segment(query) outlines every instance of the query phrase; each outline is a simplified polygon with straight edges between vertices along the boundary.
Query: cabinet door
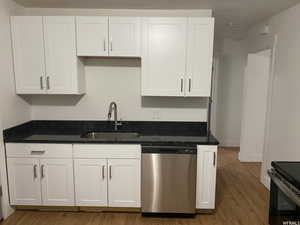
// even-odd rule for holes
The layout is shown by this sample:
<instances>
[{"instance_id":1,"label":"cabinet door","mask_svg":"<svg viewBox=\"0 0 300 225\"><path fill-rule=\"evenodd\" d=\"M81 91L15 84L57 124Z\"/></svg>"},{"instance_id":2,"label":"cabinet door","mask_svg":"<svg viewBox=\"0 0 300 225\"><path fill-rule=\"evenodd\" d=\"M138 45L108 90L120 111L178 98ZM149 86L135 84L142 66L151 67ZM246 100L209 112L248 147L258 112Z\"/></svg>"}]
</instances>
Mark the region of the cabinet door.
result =
<instances>
[{"instance_id":1,"label":"cabinet door","mask_svg":"<svg viewBox=\"0 0 300 225\"><path fill-rule=\"evenodd\" d=\"M196 208L201 209L214 209L215 207L216 182L216 178L217 156L217 146L198 146L197 165L197 180L196 203Z\"/></svg>"},{"instance_id":2,"label":"cabinet door","mask_svg":"<svg viewBox=\"0 0 300 225\"><path fill-rule=\"evenodd\" d=\"M38 169L39 169L39 159L21 158L7 158L8 168L8 179L9 183L10 203L12 205L40 205L42 204L41 200L41 196L40 177Z\"/></svg>"},{"instance_id":3,"label":"cabinet door","mask_svg":"<svg viewBox=\"0 0 300 225\"><path fill-rule=\"evenodd\" d=\"M142 96L184 96L184 80L186 69L186 36L187 18L144 18L142 24Z\"/></svg>"},{"instance_id":4,"label":"cabinet door","mask_svg":"<svg viewBox=\"0 0 300 225\"><path fill-rule=\"evenodd\" d=\"M77 56L108 56L108 17L95 17L85 16L76 17L77 29Z\"/></svg>"},{"instance_id":5,"label":"cabinet door","mask_svg":"<svg viewBox=\"0 0 300 225\"><path fill-rule=\"evenodd\" d=\"M214 18L188 18L188 45L187 62L186 85L186 96L200 97L203 96L210 96L211 92L211 78L212 72L213 52L214 30Z\"/></svg>"},{"instance_id":6,"label":"cabinet door","mask_svg":"<svg viewBox=\"0 0 300 225\"><path fill-rule=\"evenodd\" d=\"M16 88L16 94L41 94L46 92L46 86L44 81L45 77L45 62L44 51L43 30L43 26L42 17L36 16L37 17L25 16L11 17L12 34L14 59L14 65Z\"/></svg>"},{"instance_id":7,"label":"cabinet door","mask_svg":"<svg viewBox=\"0 0 300 225\"><path fill-rule=\"evenodd\" d=\"M77 206L107 206L107 159L74 159L75 167L75 181L76 203Z\"/></svg>"},{"instance_id":8,"label":"cabinet door","mask_svg":"<svg viewBox=\"0 0 300 225\"><path fill-rule=\"evenodd\" d=\"M108 159L108 172L109 204L107 204L111 207L140 207L140 189L141 183L140 172L141 168L140 167L140 159Z\"/></svg>"},{"instance_id":9,"label":"cabinet door","mask_svg":"<svg viewBox=\"0 0 300 225\"><path fill-rule=\"evenodd\" d=\"M41 177L42 194L43 200L43 205L52 206L74 206L74 193L73 170L73 163L72 159L41 159L40 163Z\"/></svg>"},{"instance_id":10,"label":"cabinet door","mask_svg":"<svg viewBox=\"0 0 300 225\"><path fill-rule=\"evenodd\" d=\"M51 17L44 17L44 31L45 47L47 83L47 92L51 94L72 94L77 88L77 71L78 67L77 63L75 33L75 17L66 17L68 16L61 17L53 16Z\"/></svg>"},{"instance_id":11,"label":"cabinet door","mask_svg":"<svg viewBox=\"0 0 300 225\"><path fill-rule=\"evenodd\" d=\"M140 28L141 24L140 23L140 18L136 17L109 17L109 56L136 57L140 56L140 35L141 37Z\"/></svg>"}]
</instances>

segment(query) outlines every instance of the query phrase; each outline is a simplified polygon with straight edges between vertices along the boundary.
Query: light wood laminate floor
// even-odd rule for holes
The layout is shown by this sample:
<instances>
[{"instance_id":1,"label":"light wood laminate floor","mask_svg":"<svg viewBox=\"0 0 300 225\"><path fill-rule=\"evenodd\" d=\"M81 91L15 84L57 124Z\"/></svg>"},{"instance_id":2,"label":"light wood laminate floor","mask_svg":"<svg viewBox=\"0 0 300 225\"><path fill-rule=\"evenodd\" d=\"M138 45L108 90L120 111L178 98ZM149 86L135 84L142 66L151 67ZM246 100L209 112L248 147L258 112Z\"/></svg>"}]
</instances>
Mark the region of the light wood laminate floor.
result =
<instances>
[{"instance_id":1,"label":"light wood laminate floor","mask_svg":"<svg viewBox=\"0 0 300 225\"><path fill-rule=\"evenodd\" d=\"M17 211L4 222L0 223L2 225L228 225L267 225L268 203L268 190L259 182L260 168L260 163L240 163L237 158L238 156L238 151L234 149L219 149L218 167L217 174L217 201L216 199L217 208L215 213L211 215L200 214L193 218L144 218L138 213L96 213L74 212L50 212L28 211Z\"/></svg>"}]
</instances>

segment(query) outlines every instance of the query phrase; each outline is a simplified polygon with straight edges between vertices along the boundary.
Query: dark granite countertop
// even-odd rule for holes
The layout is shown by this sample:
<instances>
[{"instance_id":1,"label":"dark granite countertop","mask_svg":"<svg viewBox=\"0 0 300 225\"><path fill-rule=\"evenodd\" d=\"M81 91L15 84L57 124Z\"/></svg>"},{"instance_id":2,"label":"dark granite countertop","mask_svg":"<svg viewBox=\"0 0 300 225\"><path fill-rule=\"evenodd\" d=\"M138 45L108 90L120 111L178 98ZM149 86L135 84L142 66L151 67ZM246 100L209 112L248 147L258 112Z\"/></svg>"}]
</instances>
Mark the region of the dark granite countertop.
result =
<instances>
[{"instance_id":1,"label":"dark granite countertop","mask_svg":"<svg viewBox=\"0 0 300 225\"><path fill-rule=\"evenodd\" d=\"M114 144L121 143L149 145L217 145L219 144L216 138L212 135L207 136L206 129L208 125L204 122L167 122L133 121L122 121L122 125L119 130L121 132L138 132L140 135L134 138L98 139L90 139L81 137L81 135L91 131L104 132L113 132L113 122L103 121L31 121L24 124L8 129L4 131L4 141L7 143L107 143Z\"/></svg>"}]
</instances>

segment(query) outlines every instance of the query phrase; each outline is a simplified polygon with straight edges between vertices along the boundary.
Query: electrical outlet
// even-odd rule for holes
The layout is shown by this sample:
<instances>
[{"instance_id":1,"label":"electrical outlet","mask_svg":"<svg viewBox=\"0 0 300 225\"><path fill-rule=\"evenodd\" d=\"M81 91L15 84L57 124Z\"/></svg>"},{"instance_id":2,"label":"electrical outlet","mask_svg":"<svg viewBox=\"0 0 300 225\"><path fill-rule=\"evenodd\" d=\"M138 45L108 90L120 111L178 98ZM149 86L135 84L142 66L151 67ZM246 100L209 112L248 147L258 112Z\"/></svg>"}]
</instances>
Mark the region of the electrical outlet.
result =
<instances>
[{"instance_id":1,"label":"electrical outlet","mask_svg":"<svg viewBox=\"0 0 300 225\"><path fill-rule=\"evenodd\" d=\"M152 117L152 119L157 120L161 119L161 114L160 110L153 110Z\"/></svg>"}]
</instances>

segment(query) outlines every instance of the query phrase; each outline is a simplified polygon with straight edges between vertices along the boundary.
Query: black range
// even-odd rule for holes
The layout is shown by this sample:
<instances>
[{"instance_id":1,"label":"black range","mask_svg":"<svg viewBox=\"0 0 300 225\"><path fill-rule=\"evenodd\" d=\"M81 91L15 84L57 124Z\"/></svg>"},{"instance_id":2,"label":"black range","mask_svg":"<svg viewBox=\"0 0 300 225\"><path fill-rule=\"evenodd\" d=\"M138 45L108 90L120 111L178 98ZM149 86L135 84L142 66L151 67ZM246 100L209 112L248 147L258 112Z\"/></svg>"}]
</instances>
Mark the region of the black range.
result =
<instances>
[{"instance_id":1,"label":"black range","mask_svg":"<svg viewBox=\"0 0 300 225\"><path fill-rule=\"evenodd\" d=\"M5 143L20 143L127 143L147 145L186 145L218 145L219 143L213 135L207 135L207 123L203 122L176 122L130 121L122 121L122 126L119 127L118 132L135 132L139 134L137 137L115 138L104 138L96 139L86 138L81 136L89 132L114 132L114 126L113 122L107 121L46 121L34 120L5 130L3 133Z\"/></svg>"},{"instance_id":2,"label":"black range","mask_svg":"<svg viewBox=\"0 0 300 225\"><path fill-rule=\"evenodd\" d=\"M268 172L271 179L270 197L269 220L269 225L295 224L300 224L300 162L293 162L275 161L271 163L272 167Z\"/></svg>"},{"instance_id":3,"label":"black range","mask_svg":"<svg viewBox=\"0 0 300 225\"><path fill-rule=\"evenodd\" d=\"M273 161L272 163L272 167L278 172L290 183L300 190L300 162L295 162L277 161Z\"/></svg>"}]
</instances>

